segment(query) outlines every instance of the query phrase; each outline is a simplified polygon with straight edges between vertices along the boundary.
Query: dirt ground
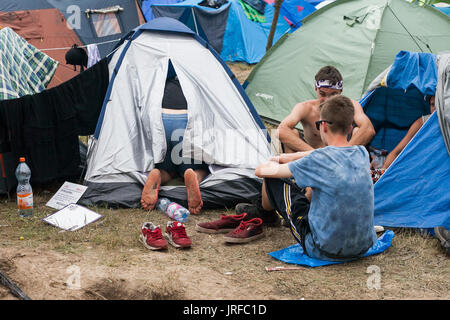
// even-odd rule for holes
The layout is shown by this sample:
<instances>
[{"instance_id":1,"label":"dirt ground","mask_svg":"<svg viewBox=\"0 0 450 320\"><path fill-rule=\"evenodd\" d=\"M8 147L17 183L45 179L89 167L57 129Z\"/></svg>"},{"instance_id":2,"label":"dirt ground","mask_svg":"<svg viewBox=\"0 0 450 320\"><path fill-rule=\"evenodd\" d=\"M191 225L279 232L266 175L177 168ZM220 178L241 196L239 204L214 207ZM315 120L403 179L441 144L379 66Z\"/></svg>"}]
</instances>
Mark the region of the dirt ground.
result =
<instances>
[{"instance_id":1,"label":"dirt ground","mask_svg":"<svg viewBox=\"0 0 450 320\"><path fill-rule=\"evenodd\" d=\"M138 240L141 224L147 220L160 225L163 229L169 219L163 213L156 211L146 212L140 209L127 209L115 210L98 207L91 209L103 215L101 219L75 232L64 232L43 222L43 218L56 211L44 205L63 182L44 190L35 190L35 214L29 218L20 218L17 213L15 199L0 198L0 270L7 275L31 298L37 300L120 300L124 299L143 300L223 300L290 300L311 299L315 300L380 299L390 300L397 299L450 299L450 264L436 239L422 236L412 230L395 230L396 234L391 248L381 254L350 263L317 268L267 272L265 267L288 266L267 254L296 243L286 227L264 228L265 238L243 245L228 245L223 242L221 235L211 235L199 233L194 230L196 223L219 218L221 213L232 214L234 210L202 211L199 215L191 216L186 224L187 232L193 243L192 249L180 250L170 247L167 251L155 252L147 250ZM240 64L230 64L231 69L242 83L253 67ZM6 288L0 285L0 300L12 300L16 299ZM378 276L379 282L374 282L374 275Z\"/></svg>"},{"instance_id":2,"label":"dirt ground","mask_svg":"<svg viewBox=\"0 0 450 320\"><path fill-rule=\"evenodd\" d=\"M192 249L180 250L169 246L168 251L158 252L146 250L138 240L140 226L147 220L164 227L169 219L163 213L156 211L146 212L140 209L127 209L115 210L97 207L92 209L103 215L101 219L75 232L63 232L41 220L56 210L44 206L55 190L35 194L35 209L32 218L19 218L14 199L3 198L0 207L0 270L7 275L32 299L43 300L120 300L124 299L179 300L235 300L248 299L252 300L349 299L450 299L450 264L436 239L423 237L418 233L408 230L397 231L392 246L386 252L351 263L317 268L303 268L296 270L267 272L265 267L290 266L271 257L268 253L284 248L295 243L288 229L282 226L264 229L265 238L243 245L228 245L223 242L222 236L199 233L194 230L196 223L218 218L221 212L231 214L233 210L205 211L189 218L185 228L193 243ZM17 299L5 288L0 286L0 299ZM380 270L379 286L374 285L372 269Z\"/></svg>"}]
</instances>

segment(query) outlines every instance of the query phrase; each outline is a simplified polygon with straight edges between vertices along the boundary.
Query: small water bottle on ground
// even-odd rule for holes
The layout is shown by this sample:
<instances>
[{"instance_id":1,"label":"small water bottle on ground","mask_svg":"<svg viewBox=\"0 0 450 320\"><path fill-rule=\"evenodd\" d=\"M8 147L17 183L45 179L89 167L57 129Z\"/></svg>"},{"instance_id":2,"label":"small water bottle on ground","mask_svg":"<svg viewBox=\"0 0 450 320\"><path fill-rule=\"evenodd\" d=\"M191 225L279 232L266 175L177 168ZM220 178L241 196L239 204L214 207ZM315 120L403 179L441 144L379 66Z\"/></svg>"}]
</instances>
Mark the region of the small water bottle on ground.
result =
<instances>
[{"instance_id":1,"label":"small water bottle on ground","mask_svg":"<svg viewBox=\"0 0 450 320\"><path fill-rule=\"evenodd\" d=\"M159 198L156 205L158 209L164 212L171 218L183 223L188 219L190 213L187 209L180 205L166 198Z\"/></svg>"},{"instance_id":2,"label":"small water bottle on ground","mask_svg":"<svg viewBox=\"0 0 450 320\"><path fill-rule=\"evenodd\" d=\"M31 171L25 161L25 158L21 157L20 162L15 172L18 183L17 190L16 189L17 196L18 210L21 217L25 217L33 215L33 195L32 188L29 182L31 175Z\"/></svg>"}]
</instances>

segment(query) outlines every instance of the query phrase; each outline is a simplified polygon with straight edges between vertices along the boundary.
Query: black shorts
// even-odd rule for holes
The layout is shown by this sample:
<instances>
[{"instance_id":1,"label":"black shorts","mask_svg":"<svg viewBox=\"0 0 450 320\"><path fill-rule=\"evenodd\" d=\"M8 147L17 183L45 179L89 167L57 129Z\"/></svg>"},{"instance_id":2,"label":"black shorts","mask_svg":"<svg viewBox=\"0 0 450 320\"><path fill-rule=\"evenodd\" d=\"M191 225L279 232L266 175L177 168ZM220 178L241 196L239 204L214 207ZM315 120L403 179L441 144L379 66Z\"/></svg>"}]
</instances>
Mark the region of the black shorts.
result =
<instances>
[{"instance_id":1,"label":"black shorts","mask_svg":"<svg viewBox=\"0 0 450 320\"><path fill-rule=\"evenodd\" d=\"M269 200L272 206L284 219L289 225L294 238L304 247L303 241L307 233L310 231L307 216L309 211L310 203L305 194L305 189L299 187L292 179L266 178L265 180L266 192Z\"/></svg>"}]
</instances>

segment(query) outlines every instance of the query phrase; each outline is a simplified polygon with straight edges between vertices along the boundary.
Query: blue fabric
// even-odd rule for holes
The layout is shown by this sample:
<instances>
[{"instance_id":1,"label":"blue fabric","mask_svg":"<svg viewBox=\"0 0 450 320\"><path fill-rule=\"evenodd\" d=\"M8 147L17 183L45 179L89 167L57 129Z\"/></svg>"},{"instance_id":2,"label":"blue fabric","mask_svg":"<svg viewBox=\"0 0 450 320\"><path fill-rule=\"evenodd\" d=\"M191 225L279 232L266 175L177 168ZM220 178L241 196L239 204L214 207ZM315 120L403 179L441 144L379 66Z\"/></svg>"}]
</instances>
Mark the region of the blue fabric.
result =
<instances>
[{"instance_id":1,"label":"blue fabric","mask_svg":"<svg viewBox=\"0 0 450 320\"><path fill-rule=\"evenodd\" d=\"M208 171L208 166L203 163L194 163L194 160L182 157L182 147L183 137L188 120L188 114L164 114L163 112L162 117L165 133L166 146L167 146L165 157L163 162L155 165L155 167L161 170L164 170L169 173L177 172L180 177L183 177L186 170L190 168L194 170L201 169Z\"/></svg>"},{"instance_id":2,"label":"blue fabric","mask_svg":"<svg viewBox=\"0 0 450 320\"><path fill-rule=\"evenodd\" d=\"M344 263L349 261L328 261L312 258L305 254L300 244L295 244L284 249L277 251L269 253L269 255L283 262L288 263L311 267L317 267ZM394 232L390 230L387 230L380 236L376 242L362 257L372 256L383 252L388 249L391 245L394 237Z\"/></svg>"},{"instance_id":3,"label":"blue fabric","mask_svg":"<svg viewBox=\"0 0 450 320\"><path fill-rule=\"evenodd\" d=\"M309 155L301 159L289 163L289 168L298 186L303 187L311 187L313 191L308 218L312 236L306 236L306 250L311 257L330 260L330 254L343 258L361 255L376 242L373 219L373 183L370 175L369 156L365 148L361 146L341 147L328 146L314 151ZM328 255L324 254L318 250L325 251Z\"/></svg>"},{"instance_id":4,"label":"blue fabric","mask_svg":"<svg viewBox=\"0 0 450 320\"><path fill-rule=\"evenodd\" d=\"M151 6L155 4L173 4L181 2L183 0L144 0L142 3L141 8L146 21L149 21L155 18L153 14Z\"/></svg>"},{"instance_id":5,"label":"blue fabric","mask_svg":"<svg viewBox=\"0 0 450 320\"><path fill-rule=\"evenodd\" d=\"M392 227L433 228L439 226L450 227L450 161L440 129L436 111L414 137L375 185L374 189L375 195L375 224Z\"/></svg>"},{"instance_id":6,"label":"blue fabric","mask_svg":"<svg viewBox=\"0 0 450 320\"><path fill-rule=\"evenodd\" d=\"M314 6L306 1L292 0L284 0L281 7L280 11L280 15L279 19L283 19L287 21L290 26L289 32L291 33L298 29L302 24L302 20L311 13L316 10Z\"/></svg>"},{"instance_id":7,"label":"blue fabric","mask_svg":"<svg viewBox=\"0 0 450 320\"><path fill-rule=\"evenodd\" d=\"M412 123L423 115L430 114L430 108L426 96L435 94L437 79L437 73L436 58L435 54L400 51L396 56L394 61L387 75L386 80L385 87L379 87L369 93L361 99L361 105L374 126L376 134L370 145L378 149L383 149L391 152L404 137Z\"/></svg>"},{"instance_id":8,"label":"blue fabric","mask_svg":"<svg viewBox=\"0 0 450 320\"><path fill-rule=\"evenodd\" d=\"M383 149L391 152L403 138L412 124L423 115L430 114L430 106L424 95L420 91L414 87L405 92L404 90L381 87L376 89L370 99L370 103L363 107L366 114L370 119L375 129L376 133L375 137L371 141L370 145L378 149Z\"/></svg>"},{"instance_id":9,"label":"blue fabric","mask_svg":"<svg viewBox=\"0 0 450 320\"><path fill-rule=\"evenodd\" d=\"M448 15L450 15L450 7L438 7L434 6L435 8Z\"/></svg>"},{"instance_id":10,"label":"blue fabric","mask_svg":"<svg viewBox=\"0 0 450 320\"><path fill-rule=\"evenodd\" d=\"M396 56L390 71L389 72L387 78L387 86L393 89L401 89L404 91L414 87L418 89L423 95L434 95L435 93L437 82L437 76L436 55L429 53L420 53L416 52L400 51Z\"/></svg>"},{"instance_id":11,"label":"blue fabric","mask_svg":"<svg viewBox=\"0 0 450 320\"><path fill-rule=\"evenodd\" d=\"M229 3L217 9L197 5L203 0L187 0L182 2L162 4L162 2L168 0L160 0L158 6L170 7L175 9L179 7L178 19L184 23L193 30L198 29L200 36L204 37L204 30L210 29L210 26L199 23L199 19L196 19L196 28L193 20L190 8L194 8L203 12L209 12L216 15L218 11L226 11L229 5L227 22L221 48L220 54L223 60L228 61L243 61L251 64L258 63L265 54L266 50L267 41L270 30L274 12L274 7L271 5L266 5L264 16L267 22L263 23L254 22L247 18L243 9L238 0L229 0ZM297 27L301 25L301 20L315 10L313 6L302 0L285 0L282 5L281 12L274 37L273 44L285 33L291 28L285 17ZM154 16L144 12L146 19L151 20ZM157 0L156 0L152 0L155 5ZM304 10L298 10L301 6Z\"/></svg>"}]
</instances>

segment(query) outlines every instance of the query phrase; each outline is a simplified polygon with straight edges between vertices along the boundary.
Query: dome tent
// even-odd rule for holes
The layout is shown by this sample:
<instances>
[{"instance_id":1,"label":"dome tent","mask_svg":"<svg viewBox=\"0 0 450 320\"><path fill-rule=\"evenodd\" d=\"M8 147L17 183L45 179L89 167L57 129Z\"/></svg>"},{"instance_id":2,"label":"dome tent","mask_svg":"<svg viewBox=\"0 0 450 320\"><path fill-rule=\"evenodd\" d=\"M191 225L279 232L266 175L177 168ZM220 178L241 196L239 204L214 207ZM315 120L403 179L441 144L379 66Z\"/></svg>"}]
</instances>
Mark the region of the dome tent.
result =
<instances>
[{"instance_id":1,"label":"dome tent","mask_svg":"<svg viewBox=\"0 0 450 320\"><path fill-rule=\"evenodd\" d=\"M401 50L436 53L450 49L450 18L431 6L422 6L402 0L338 0L314 12L304 19L302 27L290 34L286 34L267 53L261 61L252 71L244 85L246 92L262 117L279 122L288 115L296 103L316 98L313 82L315 74L322 66L333 65L342 73L344 81L343 94L355 100L359 100L373 79L390 65L397 53Z\"/></svg>"},{"instance_id":2,"label":"dome tent","mask_svg":"<svg viewBox=\"0 0 450 320\"><path fill-rule=\"evenodd\" d=\"M271 153L268 135L262 122L238 81L211 46L179 21L168 18L157 18L137 28L126 37L111 57L109 64L111 79L94 136L89 146L85 184L89 186L80 203L87 205L104 204L115 207L140 207L141 192L149 171L166 156L166 143L161 115L161 105L165 82L170 64L175 69L188 105L188 121L183 140L183 156L208 163L211 174L200 183L204 208L229 207L257 196L260 192L261 180L253 175L255 168L270 157ZM161 186L159 196L167 197L187 207L186 190L184 185L176 186Z\"/></svg>"}]
</instances>

